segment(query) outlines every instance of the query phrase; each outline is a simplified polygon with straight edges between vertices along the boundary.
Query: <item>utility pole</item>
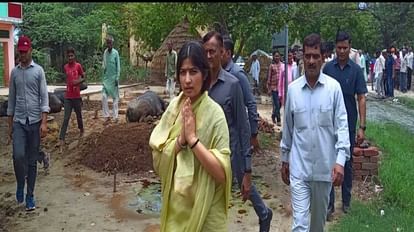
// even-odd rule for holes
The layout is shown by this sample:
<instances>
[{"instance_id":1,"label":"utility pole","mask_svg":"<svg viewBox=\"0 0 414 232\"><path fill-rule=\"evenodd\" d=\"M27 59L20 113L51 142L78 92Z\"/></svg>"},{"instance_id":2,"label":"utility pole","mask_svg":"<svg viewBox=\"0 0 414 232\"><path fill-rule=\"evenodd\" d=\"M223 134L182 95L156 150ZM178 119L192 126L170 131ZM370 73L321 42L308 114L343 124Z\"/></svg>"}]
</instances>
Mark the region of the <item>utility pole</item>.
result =
<instances>
[{"instance_id":1,"label":"utility pole","mask_svg":"<svg viewBox=\"0 0 414 232\"><path fill-rule=\"evenodd\" d=\"M289 47L288 38L288 24L285 24L285 58L285 70L284 87L284 100L283 104L286 105L287 94L288 86L288 45Z\"/></svg>"}]
</instances>

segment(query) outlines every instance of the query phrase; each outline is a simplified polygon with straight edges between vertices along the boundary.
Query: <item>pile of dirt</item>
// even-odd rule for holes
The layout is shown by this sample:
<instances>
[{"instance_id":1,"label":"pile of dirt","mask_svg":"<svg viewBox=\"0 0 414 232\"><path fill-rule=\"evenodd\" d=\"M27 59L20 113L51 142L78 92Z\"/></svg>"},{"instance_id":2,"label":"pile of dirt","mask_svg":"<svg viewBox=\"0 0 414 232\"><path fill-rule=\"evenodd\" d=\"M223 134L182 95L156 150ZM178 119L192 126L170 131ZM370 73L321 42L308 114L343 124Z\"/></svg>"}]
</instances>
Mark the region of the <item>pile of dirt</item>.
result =
<instances>
[{"instance_id":1,"label":"pile of dirt","mask_svg":"<svg viewBox=\"0 0 414 232\"><path fill-rule=\"evenodd\" d=\"M268 133L273 133L275 132L274 125L265 119L259 116L258 130L261 132Z\"/></svg>"},{"instance_id":2,"label":"pile of dirt","mask_svg":"<svg viewBox=\"0 0 414 232\"><path fill-rule=\"evenodd\" d=\"M153 169L151 148L149 146L149 137L155 125L146 123L129 123L125 124L119 124L105 128L101 133L94 133L87 137L81 148L79 162L84 165L100 172L114 173L115 167L117 173L136 174L146 172Z\"/></svg>"}]
</instances>

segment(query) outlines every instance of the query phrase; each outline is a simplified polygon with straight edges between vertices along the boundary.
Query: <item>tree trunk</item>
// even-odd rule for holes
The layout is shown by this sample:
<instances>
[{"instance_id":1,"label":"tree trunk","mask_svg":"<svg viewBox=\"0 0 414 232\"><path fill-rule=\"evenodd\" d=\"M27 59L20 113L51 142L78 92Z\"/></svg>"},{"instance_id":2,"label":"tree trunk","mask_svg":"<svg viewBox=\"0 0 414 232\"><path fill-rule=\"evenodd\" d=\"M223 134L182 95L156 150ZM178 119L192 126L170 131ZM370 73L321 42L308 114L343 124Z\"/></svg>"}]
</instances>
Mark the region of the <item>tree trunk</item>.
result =
<instances>
[{"instance_id":1,"label":"tree trunk","mask_svg":"<svg viewBox=\"0 0 414 232\"><path fill-rule=\"evenodd\" d=\"M238 49L237 50L234 55L233 62L235 62L238 58L240 56L241 52L243 49L245 42L245 40L243 36L240 40L240 45Z\"/></svg>"}]
</instances>

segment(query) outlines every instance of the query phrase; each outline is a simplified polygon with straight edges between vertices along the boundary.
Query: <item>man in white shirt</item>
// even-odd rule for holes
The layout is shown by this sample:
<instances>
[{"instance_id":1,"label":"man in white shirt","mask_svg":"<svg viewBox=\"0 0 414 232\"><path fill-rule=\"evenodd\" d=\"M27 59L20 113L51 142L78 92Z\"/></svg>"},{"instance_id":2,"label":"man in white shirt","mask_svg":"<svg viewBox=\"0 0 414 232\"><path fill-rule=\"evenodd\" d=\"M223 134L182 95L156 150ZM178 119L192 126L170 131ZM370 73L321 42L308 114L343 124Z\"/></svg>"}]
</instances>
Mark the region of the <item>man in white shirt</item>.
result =
<instances>
[{"instance_id":1,"label":"man in white shirt","mask_svg":"<svg viewBox=\"0 0 414 232\"><path fill-rule=\"evenodd\" d=\"M411 47L408 48L407 61L407 81L408 83L408 79L411 86L411 79L413 67L413 59L414 57L413 52ZM410 86L409 87L407 83L407 87L405 88L408 90Z\"/></svg>"},{"instance_id":2,"label":"man in white shirt","mask_svg":"<svg viewBox=\"0 0 414 232\"><path fill-rule=\"evenodd\" d=\"M329 197L332 185L338 186L343 182L345 161L350 158L350 144L348 128L347 113L340 84L333 78L320 72L323 61L321 49L321 37L317 34L311 34L304 38L304 60L305 74L290 84L288 88L284 117L282 139L280 143L282 164L281 175L284 182L290 186L292 201L293 217L292 232L324 231Z\"/></svg>"},{"instance_id":3,"label":"man in white shirt","mask_svg":"<svg viewBox=\"0 0 414 232\"><path fill-rule=\"evenodd\" d=\"M254 81L254 86L257 91L257 93L259 93L259 89L258 91L259 85L259 80L260 82L259 78L260 70L260 64L257 58L257 55L253 53L252 60L253 58L250 70L250 74L251 74Z\"/></svg>"},{"instance_id":4,"label":"man in white shirt","mask_svg":"<svg viewBox=\"0 0 414 232\"><path fill-rule=\"evenodd\" d=\"M385 68L385 59L382 54L378 51L376 53L377 58L375 63L374 65L375 83L375 88L377 93L379 97L384 97L385 95L383 83L382 78L383 80L383 71Z\"/></svg>"}]
</instances>

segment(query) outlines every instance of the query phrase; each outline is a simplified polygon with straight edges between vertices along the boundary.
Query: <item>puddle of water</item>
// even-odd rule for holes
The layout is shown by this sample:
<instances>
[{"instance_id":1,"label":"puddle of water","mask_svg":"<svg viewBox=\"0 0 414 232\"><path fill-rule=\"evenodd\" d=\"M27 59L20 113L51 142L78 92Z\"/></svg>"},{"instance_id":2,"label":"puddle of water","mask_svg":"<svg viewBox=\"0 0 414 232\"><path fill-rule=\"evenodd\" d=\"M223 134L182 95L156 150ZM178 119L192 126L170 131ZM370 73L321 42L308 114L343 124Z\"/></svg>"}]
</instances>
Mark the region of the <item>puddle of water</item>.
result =
<instances>
[{"instance_id":1,"label":"puddle of water","mask_svg":"<svg viewBox=\"0 0 414 232\"><path fill-rule=\"evenodd\" d=\"M123 208L124 203L126 198L124 195L120 194L113 194L112 198L110 200L109 205L111 209L112 209L114 213L114 217L119 220L135 219L143 219L143 216L136 213L128 209Z\"/></svg>"},{"instance_id":2,"label":"puddle of water","mask_svg":"<svg viewBox=\"0 0 414 232\"><path fill-rule=\"evenodd\" d=\"M143 186L140 190L134 189L134 191L136 194L136 198L134 202L129 204L129 206L135 208L138 213L143 214L158 216L160 215L161 207L162 203L161 202L161 184L158 182L149 182L146 180L142 180Z\"/></svg>"}]
</instances>

